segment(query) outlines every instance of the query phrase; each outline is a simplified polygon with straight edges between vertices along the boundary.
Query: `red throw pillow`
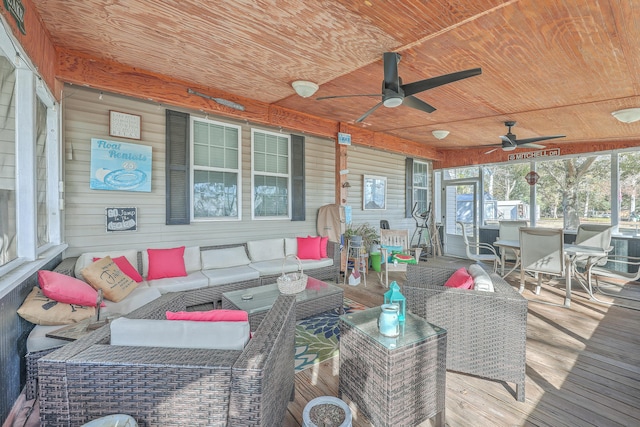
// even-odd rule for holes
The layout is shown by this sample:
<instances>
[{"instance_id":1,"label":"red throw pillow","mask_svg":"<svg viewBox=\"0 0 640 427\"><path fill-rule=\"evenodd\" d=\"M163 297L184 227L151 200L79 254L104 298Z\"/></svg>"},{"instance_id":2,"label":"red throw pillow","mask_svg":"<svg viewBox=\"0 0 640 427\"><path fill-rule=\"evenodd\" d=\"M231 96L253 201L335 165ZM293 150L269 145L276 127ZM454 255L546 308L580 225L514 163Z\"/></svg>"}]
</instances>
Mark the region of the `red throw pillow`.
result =
<instances>
[{"instance_id":1,"label":"red throw pillow","mask_svg":"<svg viewBox=\"0 0 640 427\"><path fill-rule=\"evenodd\" d=\"M327 252L328 238L329 240L328 236L324 237L321 237L320 246L320 257L322 258L326 258L328 257Z\"/></svg>"},{"instance_id":2,"label":"red throw pillow","mask_svg":"<svg viewBox=\"0 0 640 427\"><path fill-rule=\"evenodd\" d=\"M465 267L461 267L452 274L449 279L445 282L444 286L448 287L464 289L472 289L474 283L473 278L468 272Z\"/></svg>"},{"instance_id":3,"label":"red throw pillow","mask_svg":"<svg viewBox=\"0 0 640 427\"><path fill-rule=\"evenodd\" d=\"M242 321L248 321L248 314L246 311L238 310L233 310L220 309L216 310L187 312L183 311L179 312L166 311L166 316L167 320L179 320L202 321L225 321L229 322Z\"/></svg>"},{"instance_id":4,"label":"red throw pillow","mask_svg":"<svg viewBox=\"0 0 640 427\"><path fill-rule=\"evenodd\" d=\"M297 237L297 254L298 258L303 259L308 259L317 260L321 259L320 245L321 237Z\"/></svg>"},{"instance_id":5,"label":"red throw pillow","mask_svg":"<svg viewBox=\"0 0 640 427\"><path fill-rule=\"evenodd\" d=\"M83 306L89 306L96 307L98 292L93 287L81 280L59 273L41 269L38 273L38 279L42 293L47 297L58 302Z\"/></svg>"},{"instance_id":6,"label":"red throw pillow","mask_svg":"<svg viewBox=\"0 0 640 427\"><path fill-rule=\"evenodd\" d=\"M137 269L133 267L129 261L125 256L120 256L122 257L112 258L112 260L118 267L122 272L128 276L133 280L138 283L142 282L143 278L137 270ZM94 257L93 262L100 260L101 258Z\"/></svg>"},{"instance_id":7,"label":"red throw pillow","mask_svg":"<svg viewBox=\"0 0 640 427\"><path fill-rule=\"evenodd\" d=\"M183 277L187 276L184 259L185 246L181 246L181 247L169 249L147 249L149 265L147 279L152 280L164 278L179 277Z\"/></svg>"}]
</instances>

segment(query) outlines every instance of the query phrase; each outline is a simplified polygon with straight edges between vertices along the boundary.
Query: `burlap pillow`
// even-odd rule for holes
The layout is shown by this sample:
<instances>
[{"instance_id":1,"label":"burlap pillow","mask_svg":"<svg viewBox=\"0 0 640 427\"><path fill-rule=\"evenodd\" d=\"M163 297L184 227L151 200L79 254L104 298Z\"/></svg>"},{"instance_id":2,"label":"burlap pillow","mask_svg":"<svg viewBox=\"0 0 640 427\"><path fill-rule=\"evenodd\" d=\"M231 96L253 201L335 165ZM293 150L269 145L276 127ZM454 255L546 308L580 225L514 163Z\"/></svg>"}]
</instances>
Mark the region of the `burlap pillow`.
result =
<instances>
[{"instance_id":1,"label":"burlap pillow","mask_svg":"<svg viewBox=\"0 0 640 427\"><path fill-rule=\"evenodd\" d=\"M123 299L137 287L137 283L124 273L120 269L109 256L103 258L82 269L81 274L89 284L97 290L102 289L104 297L109 300L117 303Z\"/></svg>"},{"instance_id":2,"label":"burlap pillow","mask_svg":"<svg viewBox=\"0 0 640 427\"><path fill-rule=\"evenodd\" d=\"M24 319L32 323L40 325L64 325L79 322L95 315L95 307L82 306L58 302L48 298L42 294L40 288L36 286L27 297L17 312Z\"/></svg>"}]
</instances>

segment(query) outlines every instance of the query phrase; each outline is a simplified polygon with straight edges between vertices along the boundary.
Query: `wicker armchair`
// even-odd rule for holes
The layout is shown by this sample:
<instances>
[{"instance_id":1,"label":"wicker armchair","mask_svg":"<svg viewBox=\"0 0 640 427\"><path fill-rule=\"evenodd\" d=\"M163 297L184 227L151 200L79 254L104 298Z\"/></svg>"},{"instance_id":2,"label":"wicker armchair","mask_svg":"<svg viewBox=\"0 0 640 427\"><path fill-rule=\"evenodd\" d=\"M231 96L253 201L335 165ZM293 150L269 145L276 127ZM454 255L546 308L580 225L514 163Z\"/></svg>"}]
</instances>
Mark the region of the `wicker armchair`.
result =
<instances>
[{"instance_id":1,"label":"wicker armchair","mask_svg":"<svg viewBox=\"0 0 640 427\"><path fill-rule=\"evenodd\" d=\"M524 401L525 394L527 300L495 273L489 273L496 291L490 292L444 287L444 283L454 272L456 268L441 268L418 265L407 265L407 280L402 289L407 301L407 307L411 312L424 318L431 323L446 329L448 335L446 364L448 370L471 374L486 378L516 383L515 395L518 401Z\"/></svg>"},{"instance_id":2,"label":"wicker armchair","mask_svg":"<svg viewBox=\"0 0 640 427\"><path fill-rule=\"evenodd\" d=\"M77 426L95 418L114 413L126 413L134 417L140 425L149 426L228 426L282 426L288 403L294 392L295 295L281 295L266 316L244 350L218 350L115 346L109 345L110 330L108 325L41 358L38 363L41 426ZM169 293L126 316L136 318L163 319L167 310L180 311L186 308L184 295Z\"/></svg>"}]
</instances>

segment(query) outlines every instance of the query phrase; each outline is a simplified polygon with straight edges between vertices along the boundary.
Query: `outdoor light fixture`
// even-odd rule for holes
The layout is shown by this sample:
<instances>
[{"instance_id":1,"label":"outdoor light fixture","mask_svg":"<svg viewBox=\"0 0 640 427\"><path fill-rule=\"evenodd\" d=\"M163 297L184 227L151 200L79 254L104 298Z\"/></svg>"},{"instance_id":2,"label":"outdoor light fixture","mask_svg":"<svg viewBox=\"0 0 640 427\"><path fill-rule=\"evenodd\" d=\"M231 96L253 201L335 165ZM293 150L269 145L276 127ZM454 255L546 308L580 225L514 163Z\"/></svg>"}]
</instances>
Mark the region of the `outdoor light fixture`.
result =
<instances>
[{"instance_id":1,"label":"outdoor light fixture","mask_svg":"<svg viewBox=\"0 0 640 427\"><path fill-rule=\"evenodd\" d=\"M433 131L432 132L433 136L439 140L441 140L445 138L449 135L450 132L445 130L435 130Z\"/></svg>"},{"instance_id":2,"label":"outdoor light fixture","mask_svg":"<svg viewBox=\"0 0 640 427\"><path fill-rule=\"evenodd\" d=\"M299 80L293 82L291 84L296 93L301 97L306 98L311 96L320 88L317 84L309 81Z\"/></svg>"},{"instance_id":3,"label":"outdoor light fixture","mask_svg":"<svg viewBox=\"0 0 640 427\"><path fill-rule=\"evenodd\" d=\"M344 188L350 188L351 186L349 182L347 181L343 183L342 186Z\"/></svg>"},{"instance_id":4,"label":"outdoor light fixture","mask_svg":"<svg viewBox=\"0 0 640 427\"><path fill-rule=\"evenodd\" d=\"M631 123L640 120L640 108L630 108L628 109L624 109L612 112L611 114L618 120L624 123Z\"/></svg>"}]
</instances>

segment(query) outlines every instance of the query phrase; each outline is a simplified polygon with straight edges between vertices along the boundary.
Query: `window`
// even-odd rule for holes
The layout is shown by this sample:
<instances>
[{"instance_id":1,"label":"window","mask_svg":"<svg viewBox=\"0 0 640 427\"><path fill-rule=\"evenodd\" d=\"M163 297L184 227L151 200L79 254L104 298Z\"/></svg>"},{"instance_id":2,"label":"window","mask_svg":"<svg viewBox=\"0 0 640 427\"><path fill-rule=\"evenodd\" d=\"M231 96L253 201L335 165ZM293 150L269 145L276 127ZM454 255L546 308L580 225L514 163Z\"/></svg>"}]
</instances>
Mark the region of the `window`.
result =
<instances>
[{"instance_id":1,"label":"window","mask_svg":"<svg viewBox=\"0 0 640 427\"><path fill-rule=\"evenodd\" d=\"M4 265L17 257L16 238L17 234L16 221L17 208L16 203L16 145L15 122L15 95L14 97L16 79L14 65L6 58L0 55L0 180L0 265Z\"/></svg>"},{"instance_id":2,"label":"window","mask_svg":"<svg viewBox=\"0 0 640 427\"><path fill-rule=\"evenodd\" d=\"M48 195L47 190L48 173L47 162L47 107L40 99L36 99L36 172L37 176L36 183L36 187L37 203L36 207L37 215L37 245L40 247L50 242L49 241L48 206L47 199Z\"/></svg>"},{"instance_id":3,"label":"window","mask_svg":"<svg viewBox=\"0 0 640 427\"><path fill-rule=\"evenodd\" d=\"M619 205L618 212L620 213L619 232L623 234L637 236L639 235L638 228L640 220L640 208L637 201L638 191L640 188L640 152L627 152L620 153L618 158L619 194L618 201ZM593 212L597 217L610 217L612 213L608 210Z\"/></svg>"},{"instance_id":4,"label":"window","mask_svg":"<svg viewBox=\"0 0 640 427\"><path fill-rule=\"evenodd\" d=\"M290 136L252 129L252 210L254 218L290 218L290 200L289 193L290 171Z\"/></svg>"},{"instance_id":5,"label":"window","mask_svg":"<svg viewBox=\"0 0 640 427\"><path fill-rule=\"evenodd\" d=\"M530 187L525 178L530 171L530 163L520 163L516 164L496 165L483 167L483 189L484 217L485 225L490 224L496 224L500 221L505 220L529 220L530 206Z\"/></svg>"},{"instance_id":6,"label":"window","mask_svg":"<svg viewBox=\"0 0 640 427\"><path fill-rule=\"evenodd\" d=\"M600 215L604 212L610 212L611 206L611 155L595 156L588 156L572 157L559 160L536 162L536 170L540 177L536 189L536 202L538 206L539 218L536 225L546 227L558 227L568 230L577 230L579 224L588 222L595 223L611 223L610 219Z\"/></svg>"},{"instance_id":7,"label":"window","mask_svg":"<svg viewBox=\"0 0 640 427\"><path fill-rule=\"evenodd\" d=\"M418 214L426 212L429 208L429 180L430 172L429 163L414 161L413 164L413 200L415 207L414 211Z\"/></svg>"},{"instance_id":8,"label":"window","mask_svg":"<svg viewBox=\"0 0 640 427\"><path fill-rule=\"evenodd\" d=\"M197 118L192 118L193 157L192 162L193 201L192 216L193 220L212 219L240 219L240 206L241 146L240 141L241 127Z\"/></svg>"}]
</instances>

